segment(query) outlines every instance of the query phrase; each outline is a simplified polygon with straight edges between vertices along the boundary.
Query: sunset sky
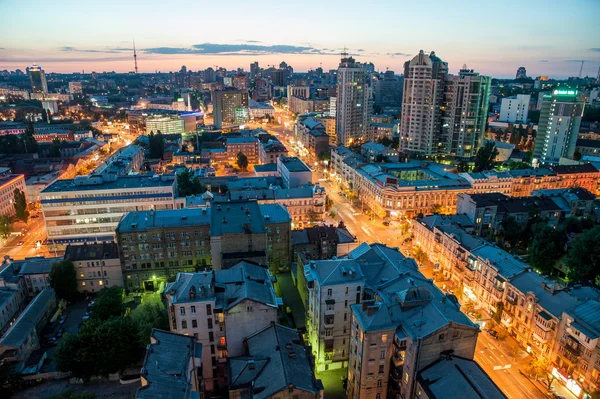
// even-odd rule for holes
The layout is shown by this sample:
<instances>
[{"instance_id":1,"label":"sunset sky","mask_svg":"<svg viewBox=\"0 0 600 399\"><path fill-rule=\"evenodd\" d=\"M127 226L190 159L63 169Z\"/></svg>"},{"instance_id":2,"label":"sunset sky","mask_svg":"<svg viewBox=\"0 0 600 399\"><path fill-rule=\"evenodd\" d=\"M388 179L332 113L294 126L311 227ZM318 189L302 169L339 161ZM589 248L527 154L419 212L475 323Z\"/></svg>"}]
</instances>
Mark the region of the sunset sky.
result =
<instances>
[{"instance_id":1,"label":"sunset sky","mask_svg":"<svg viewBox=\"0 0 600 399\"><path fill-rule=\"evenodd\" d=\"M464 0L326 1L264 1L260 0L192 1L123 0L87 1L61 0L49 1L0 0L0 69L23 69L33 63L41 64L47 72L108 71L126 72L133 70L132 41L135 37L140 72L179 70L182 64L194 71L217 65L230 69L241 67L248 71L250 62L258 61L263 68L285 61L298 72L321 66L326 70L337 67L341 50L346 46L359 62L373 62L378 70L391 69L401 74L403 63L421 50L435 50L438 56L449 63L451 72L455 72L465 64L479 72L497 77L514 77L517 67L524 65L530 76L547 75L554 77L576 76L584 59L584 75L596 76L600 63L600 0L540 0L468 1Z\"/></svg>"}]
</instances>

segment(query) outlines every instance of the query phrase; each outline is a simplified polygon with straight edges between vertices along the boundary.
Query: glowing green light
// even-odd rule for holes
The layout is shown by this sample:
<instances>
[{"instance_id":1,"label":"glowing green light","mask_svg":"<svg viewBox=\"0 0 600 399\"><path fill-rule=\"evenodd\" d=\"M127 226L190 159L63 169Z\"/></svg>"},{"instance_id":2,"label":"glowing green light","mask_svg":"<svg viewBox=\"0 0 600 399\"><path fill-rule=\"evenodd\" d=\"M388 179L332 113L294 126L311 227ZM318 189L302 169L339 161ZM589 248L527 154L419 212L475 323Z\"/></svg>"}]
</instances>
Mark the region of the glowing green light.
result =
<instances>
[{"instance_id":1,"label":"glowing green light","mask_svg":"<svg viewBox=\"0 0 600 399\"><path fill-rule=\"evenodd\" d=\"M575 90L554 90L553 94L556 95L576 95L577 93L577 91Z\"/></svg>"}]
</instances>

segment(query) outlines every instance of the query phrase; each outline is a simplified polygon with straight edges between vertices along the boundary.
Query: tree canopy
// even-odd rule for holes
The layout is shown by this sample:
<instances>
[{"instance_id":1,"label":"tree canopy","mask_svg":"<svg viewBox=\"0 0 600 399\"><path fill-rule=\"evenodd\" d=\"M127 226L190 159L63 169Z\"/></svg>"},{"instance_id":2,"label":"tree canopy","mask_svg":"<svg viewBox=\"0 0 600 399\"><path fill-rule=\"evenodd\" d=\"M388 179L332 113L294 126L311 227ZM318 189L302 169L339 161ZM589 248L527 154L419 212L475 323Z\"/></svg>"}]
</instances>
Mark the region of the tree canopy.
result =
<instances>
[{"instance_id":1,"label":"tree canopy","mask_svg":"<svg viewBox=\"0 0 600 399\"><path fill-rule=\"evenodd\" d=\"M136 308L132 313L132 319L138 330L138 339L140 347L143 348L147 346L150 342L150 337L152 329L155 328L166 330L170 328L167 310L159 304L144 304Z\"/></svg>"},{"instance_id":2,"label":"tree canopy","mask_svg":"<svg viewBox=\"0 0 600 399\"><path fill-rule=\"evenodd\" d=\"M595 227L587 230L574 238L572 242L571 248L564 259L564 263L567 267L569 271L567 276L570 280L578 282L583 281L596 281L600 275L600 226Z\"/></svg>"},{"instance_id":3,"label":"tree canopy","mask_svg":"<svg viewBox=\"0 0 600 399\"><path fill-rule=\"evenodd\" d=\"M165 145L164 141L164 137L160 130L155 134L151 131L148 137L149 141L149 150L151 159L162 159L164 153Z\"/></svg>"},{"instance_id":4,"label":"tree canopy","mask_svg":"<svg viewBox=\"0 0 600 399\"><path fill-rule=\"evenodd\" d=\"M476 155L475 161L474 172L479 172L487 170L493 169L495 163L495 159L498 154L498 151L493 142L488 141L479 149Z\"/></svg>"},{"instance_id":5,"label":"tree canopy","mask_svg":"<svg viewBox=\"0 0 600 399\"><path fill-rule=\"evenodd\" d=\"M68 260L62 260L52 264L49 276L51 286L55 291L57 296L68 301L72 301L77 299L79 295L74 264Z\"/></svg>"},{"instance_id":6,"label":"tree canopy","mask_svg":"<svg viewBox=\"0 0 600 399\"><path fill-rule=\"evenodd\" d=\"M241 152L238 152L237 156L236 163L239 168L243 170L246 170L248 166L249 165L247 156Z\"/></svg>"},{"instance_id":7,"label":"tree canopy","mask_svg":"<svg viewBox=\"0 0 600 399\"><path fill-rule=\"evenodd\" d=\"M27 209L27 200L25 196L24 192L18 189L14 189L14 201L13 203L17 219L27 223L29 216L29 212Z\"/></svg>"},{"instance_id":8,"label":"tree canopy","mask_svg":"<svg viewBox=\"0 0 600 399\"><path fill-rule=\"evenodd\" d=\"M0 235L5 238L12 232L12 221L10 216L6 215L0 215Z\"/></svg>"},{"instance_id":9,"label":"tree canopy","mask_svg":"<svg viewBox=\"0 0 600 399\"><path fill-rule=\"evenodd\" d=\"M177 185L180 196L187 196L196 195L204 192L205 188L200 182L198 177L193 176L193 173L186 169L182 172L177 174Z\"/></svg>"},{"instance_id":10,"label":"tree canopy","mask_svg":"<svg viewBox=\"0 0 600 399\"><path fill-rule=\"evenodd\" d=\"M566 242L566 237L560 229L551 228L547 223L541 222L532 226L533 238L530 245L528 253L528 262L535 268L546 274L553 274L555 264L564 253L564 246Z\"/></svg>"},{"instance_id":11,"label":"tree canopy","mask_svg":"<svg viewBox=\"0 0 600 399\"><path fill-rule=\"evenodd\" d=\"M91 308L91 315L93 319L106 320L114 316L120 316L124 313L125 307L123 301L123 292L121 288L116 286L104 288L99 291L96 296L95 301Z\"/></svg>"}]
</instances>

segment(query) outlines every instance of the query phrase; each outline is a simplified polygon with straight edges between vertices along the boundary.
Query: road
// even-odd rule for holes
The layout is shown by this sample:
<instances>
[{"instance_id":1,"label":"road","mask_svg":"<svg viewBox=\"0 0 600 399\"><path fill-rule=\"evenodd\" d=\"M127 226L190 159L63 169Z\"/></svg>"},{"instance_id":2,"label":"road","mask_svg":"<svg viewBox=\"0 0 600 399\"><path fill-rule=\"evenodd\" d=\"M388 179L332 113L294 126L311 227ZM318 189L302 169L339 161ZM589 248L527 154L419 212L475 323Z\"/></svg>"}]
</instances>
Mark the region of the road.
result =
<instances>
[{"instance_id":1,"label":"road","mask_svg":"<svg viewBox=\"0 0 600 399\"><path fill-rule=\"evenodd\" d=\"M46 247L42 245L38 248L36 244L37 240L43 242L46 237L45 225L42 213L40 212L38 218L30 218L27 224L21 222L13 224L13 231L15 232L19 231L23 233L23 236L18 236L10 235L2 247L2 256L7 255L14 259L23 259L27 257L42 255L48 255L48 251ZM22 245L17 244L22 241Z\"/></svg>"}]
</instances>

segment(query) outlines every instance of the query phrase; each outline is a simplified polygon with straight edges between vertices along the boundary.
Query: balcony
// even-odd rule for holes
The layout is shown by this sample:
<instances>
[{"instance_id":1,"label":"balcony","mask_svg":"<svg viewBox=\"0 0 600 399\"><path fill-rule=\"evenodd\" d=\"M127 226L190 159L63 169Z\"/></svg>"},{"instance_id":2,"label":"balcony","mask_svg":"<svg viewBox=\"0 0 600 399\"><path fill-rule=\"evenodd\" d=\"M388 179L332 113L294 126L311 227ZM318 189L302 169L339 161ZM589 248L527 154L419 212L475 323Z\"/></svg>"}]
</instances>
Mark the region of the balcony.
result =
<instances>
[{"instance_id":1,"label":"balcony","mask_svg":"<svg viewBox=\"0 0 600 399\"><path fill-rule=\"evenodd\" d=\"M333 327L334 321L336 319L332 316L328 316L326 315L323 322L325 326Z\"/></svg>"},{"instance_id":2,"label":"balcony","mask_svg":"<svg viewBox=\"0 0 600 399\"><path fill-rule=\"evenodd\" d=\"M510 304L514 306L516 306L518 301L518 299L515 295L515 297L506 296L506 301Z\"/></svg>"}]
</instances>

